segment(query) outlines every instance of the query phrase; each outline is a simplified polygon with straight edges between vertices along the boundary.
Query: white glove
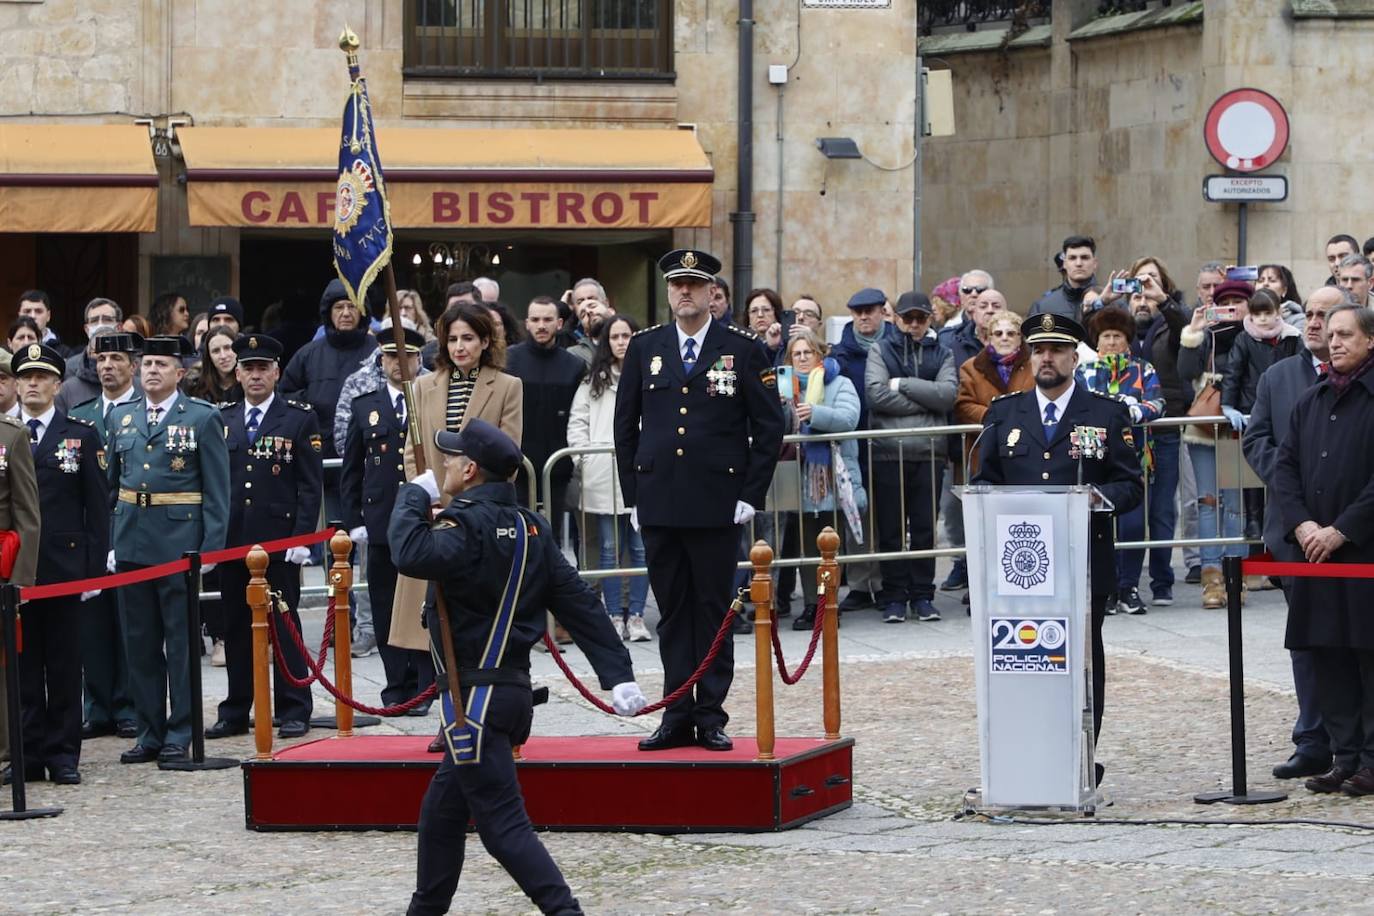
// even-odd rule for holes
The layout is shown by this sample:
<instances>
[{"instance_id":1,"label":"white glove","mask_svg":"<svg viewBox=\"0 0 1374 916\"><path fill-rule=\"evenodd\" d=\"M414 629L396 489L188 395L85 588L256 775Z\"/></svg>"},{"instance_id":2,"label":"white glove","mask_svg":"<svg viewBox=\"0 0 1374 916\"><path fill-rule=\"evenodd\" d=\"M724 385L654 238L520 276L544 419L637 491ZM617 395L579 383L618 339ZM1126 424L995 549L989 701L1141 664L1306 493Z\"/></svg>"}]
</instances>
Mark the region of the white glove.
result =
<instances>
[{"instance_id":1,"label":"white glove","mask_svg":"<svg viewBox=\"0 0 1374 916\"><path fill-rule=\"evenodd\" d=\"M368 533L365 526L359 526L349 530L348 534L350 539L355 546L365 546L368 541Z\"/></svg>"},{"instance_id":2,"label":"white glove","mask_svg":"<svg viewBox=\"0 0 1374 916\"><path fill-rule=\"evenodd\" d=\"M202 565L201 569L202 575L207 574L215 569L218 564L216 563L207 563Z\"/></svg>"},{"instance_id":3,"label":"white glove","mask_svg":"<svg viewBox=\"0 0 1374 916\"><path fill-rule=\"evenodd\" d=\"M288 548L285 553L285 561L299 565L310 565L311 561L310 552L308 548L301 546Z\"/></svg>"},{"instance_id":4,"label":"white glove","mask_svg":"<svg viewBox=\"0 0 1374 916\"><path fill-rule=\"evenodd\" d=\"M1133 424L1140 424L1143 415L1142 408L1137 404L1130 404L1128 408Z\"/></svg>"},{"instance_id":5,"label":"white glove","mask_svg":"<svg viewBox=\"0 0 1374 916\"><path fill-rule=\"evenodd\" d=\"M637 513L637 507L632 507L630 514L630 522L632 529L637 533L641 532L640 525Z\"/></svg>"},{"instance_id":6,"label":"white glove","mask_svg":"<svg viewBox=\"0 0 1374 916\"><path fill-rule=\"evenodd\" d=\"M108 573L113 574L116 570L116 564L115 553L113 549L110 549L107 554L106 568Z\"/></svg>"},{"instance_id":7,"label":"white glove","mask_svg":"<svg viewBox=\"0 0 1374 916\"><path fill-rule=\"evenodd\" d=\"M631 681L616 685L612 691L612 705L618 715L628 717L633 715L649 704L636 682Z\"/></svg>"},{"instance_id":8,"label":"white glove","mask_svg":"<svg viewBox=\"0 0 1374 916\"><path fill-rule=\"evenodd\" d=\"M80 601L84 602L94 597L99 596L103 591L98 589L96 590L82 592L80 595Z\"/></svg>"},{"instance_id":9,"label":"white glove","mask_svg":"<svg viewBox=\"0 0 1374 916\"><path fill-rule=\"evenodd\" d=\"M734 523L738 525L748 524L754 518L756 510L751 504L743 501L737 501L734 514Z\"/></svg>"},{"instance_id":10,"label":"white glove","mask_svg":"<svg viewBox=\"0 0 1374 916\"><path fill-rule=\"evenodd\" d=\"M440 499L440 491L434 474L432 470L427 470L412 480L411 483L420 486L429 496L431 503L438 503Z\"/></svg>"}]
</instances>

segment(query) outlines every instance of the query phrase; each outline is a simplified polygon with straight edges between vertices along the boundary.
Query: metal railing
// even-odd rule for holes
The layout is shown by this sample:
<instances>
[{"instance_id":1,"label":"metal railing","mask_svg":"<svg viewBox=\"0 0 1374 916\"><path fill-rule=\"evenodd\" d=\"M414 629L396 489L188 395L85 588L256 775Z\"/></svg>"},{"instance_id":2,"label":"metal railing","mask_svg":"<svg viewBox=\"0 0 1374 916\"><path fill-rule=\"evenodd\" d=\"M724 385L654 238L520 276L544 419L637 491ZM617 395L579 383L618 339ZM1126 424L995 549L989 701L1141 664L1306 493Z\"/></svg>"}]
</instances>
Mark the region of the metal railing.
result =
<instances>
[{"instance_id":1,"label":"metal railing","mask_svg":"<svg viewBox=\"0 0 1374 916\"><path fill-rule=\"evenodd\" d=\"M403 71L406 76L425 77L567 79L673 79L673 7L669 0L405 0L403 11Z\"/></svg>"},{"instance_id":2,"label":"metal railing","mask_svg":"<svg viewBox=\"0 0 1374 916\"><path fill-rule=\"evenodd\" d=\"M861 460L870 470L867 508L862 520L864 546L877 545L877 504L886 494L875 496L871 486L874 442L889 439L930 439L958 436L965 444L984 430L981 425L968 424L911 429L859 430L843 433L785 436L784 443L796 445L853 440L861 442ZM1263 487L1245 462L1238 439L1225 416L1164 418L1141 425L1156 430L1178 430L1190 426L1210 426L1216 451L1216 476L1198 489L1225 498L1241 489ZM762 528L772 528L762 535L779 555L772 564L774 568L817 567L821 560L814 544L787 545L788 555L783 556L775 533L783 529L787 516L797 511L786 506L801 505L802 477L798 475L795 494L781 494L776 476L770 491L769 507L756 515L748 538L752 542ZM837 508L825 511L826 523L845 536L836 562L843 564L891 560L961 557L966 553L964 546L912 548L903 536L904 549L895 551L869 550L845 552L856 543L844 514ZM1117 540L1117 551L1160 548L1231 547L1261 543L1243 536L1223 536L1222 512L1218 510L1213 534L1200 531L1198 537L1151 538L1148 508L1152 486L1149 475L1145 475L1143 540ZM920 450L899 442L897 499L905 527L907 500L905 462L924 461L931 476L930 518L938 539L939 506L946 458L930 461ZM579 574L589 580L647 574L645 566L619 566L625 551L616 524L613 551L617 561L614 567L600 568L592 550L586 549L576 558ZM569 459L615 453L611 444L564 448L550 455L542 471L543 492L551 494L554 465ZM590 532L586 508L568 508L579 521L581 532ZM613 515L625 512L618 487L611 487ZM968 467L968 454L961 448L961 466ZM737 566L743 571L751 567L743 557ZM1175 534L1181 524L1181 517L1175 522ZM795 500L783 500L783 496L795 495Z\"/></svg>"},{"instance_id":3,"label":"metal railing","mask_svg":"<svg viewBox=\"0 0 1374 916\"><path fill-rule=\"evenodd\" d=\"M917 9L918 34L924 36L932 34L935 30L950 31L960 28L971 32L986 26L1004 26L1022 29L1030 24L1049 21L1051 10L1050 0L922 0Z\"/></svg>"}]
</instances>

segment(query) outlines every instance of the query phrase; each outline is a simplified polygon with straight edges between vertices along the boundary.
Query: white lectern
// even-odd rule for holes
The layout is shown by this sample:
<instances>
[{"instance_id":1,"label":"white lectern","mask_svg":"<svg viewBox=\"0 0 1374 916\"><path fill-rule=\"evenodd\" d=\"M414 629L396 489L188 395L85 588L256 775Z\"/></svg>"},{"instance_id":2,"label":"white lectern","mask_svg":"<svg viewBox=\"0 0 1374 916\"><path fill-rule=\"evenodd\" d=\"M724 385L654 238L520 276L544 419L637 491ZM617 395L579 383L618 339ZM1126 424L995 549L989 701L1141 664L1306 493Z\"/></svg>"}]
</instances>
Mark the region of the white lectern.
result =
<instances>
[{"instance_id":1,"label":"white lectern","mask_svg":"<svg viewBox=\"0 0 1374 916\"><path fill-rule=\"evenodd\" d=\"M1089 513L1102 497L1090 486L971 486L962 488L981 751L982 809L1056 808L1093 811L1096 797L1093 760L1089 571Z\"/></svg>"}]
</instances>

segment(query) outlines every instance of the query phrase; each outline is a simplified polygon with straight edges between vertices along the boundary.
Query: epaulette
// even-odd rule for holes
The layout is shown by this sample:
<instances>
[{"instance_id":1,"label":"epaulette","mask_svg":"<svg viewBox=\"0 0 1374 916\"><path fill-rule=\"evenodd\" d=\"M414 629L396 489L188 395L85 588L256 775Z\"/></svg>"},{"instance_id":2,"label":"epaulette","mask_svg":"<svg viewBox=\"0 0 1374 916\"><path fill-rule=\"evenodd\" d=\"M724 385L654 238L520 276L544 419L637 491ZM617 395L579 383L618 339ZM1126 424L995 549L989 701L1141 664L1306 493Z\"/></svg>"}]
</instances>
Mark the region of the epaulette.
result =
<instances>
[{"instance_id":1,"label":"epaulette","mask_svg":"<svg viewBox=\"0 0 1374 916\"><path fill-rule=\"evenodd\" d=\"M652 331L655 331L667 326L667 323L661 323L656 325L644 328L634 333L631 337L636 337Z\"/></svg>"},{"instance_id":2,"label":"epaulette","mask_svg":"<svg viewBox=\"0 0 1374 916\"><path fill-rule=\"evenodd\" d=\"M1008 392L994 396L991 400L993 402L1008 398L1013 397L1024 392Z\"/></svg>"},{"instance_id":3,"label":"epaulette","mask_svg":"<svg viewBox=\"0 0 1374 916\"><path fill-rule=\"evenodd\" d=\"M1088 390L1095 396L1116 403L1125 404L1124 397L1091 389Z\"/></svg>"},{"instance_id":4,"label":"epaulette","mask_svg":"<svg viewBox=\"0 0 1374 916\"><path fill-rule=\"evenodd\" d=\"M199 398L188 396L186 398L189 402L201 405L211 409L217 409L217 405Z\"/></svg>"},{"instance_id":5,"label":"epaulette","mask_svg":"<svg viewBox=\"0 0 1374 916\"><path fill-rule=\"evenodd\" d=\"M94 428L95 426L94 421L72 416L69 413L67 417L70 421L89 427Z\"/></svg>"},{"instance_id":6,"label":"epaulette","mask_svg":"<svg viewBox=\"0 0 1374 916\"><path fill-rule=\"evenodd\" d=\"M99 395L86 400L69 408L72 411L81 409L99 400L101 396Z\"/></svg>"},{"instance_id":7,"label":"epaulette","mask_svg":"<svg viewBox=\"0 0 1374 916\"><path fill-rule=\"evenodd\" d=\"M241 402L237 401L224 401L218 403L219 410L223 410L239 406Z\"/></svg>"},{"instance_id":8,"label":"epaulette","mask_svg":"<svg viewBox=\"0 0 1374 916\"><path fill-rule=\"evenodd\" d=\"M294 401L296 400L285 399L285 403L288 405L307 412L313 410L313 408L309 403Z\"/></svg>"},{"instance_id":9,"label":"epaulette","mask_svg":"<svg viewBox=\"0 0 1374 916\"><path fill-rule=\"evenodd\" d=\"M22 428L24 425L17 418L7 414L0 414L0 420L8 423L14 426Z\"/></svg>"},{"instance_id":10,"label":"epaulette","mask_svg":"<svg viewBox=\"0 0 1374 916\"><path fill-rule=\"evenodd\" d=\"M751 330L734 324L724 326L729 330L749 340L755 340L759 339L757 334Z\"/></svg>"}]
</instances>

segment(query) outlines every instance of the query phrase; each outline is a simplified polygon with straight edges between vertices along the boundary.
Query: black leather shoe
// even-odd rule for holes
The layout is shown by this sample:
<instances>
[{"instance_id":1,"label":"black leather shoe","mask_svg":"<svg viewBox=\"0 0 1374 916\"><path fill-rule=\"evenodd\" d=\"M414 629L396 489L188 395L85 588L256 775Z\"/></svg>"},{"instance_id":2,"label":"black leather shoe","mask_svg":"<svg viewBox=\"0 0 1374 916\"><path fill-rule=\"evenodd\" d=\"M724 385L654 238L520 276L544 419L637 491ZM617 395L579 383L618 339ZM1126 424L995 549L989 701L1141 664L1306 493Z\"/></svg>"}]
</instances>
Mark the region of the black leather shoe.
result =
<instances>
[{"instance_id":1,"label":"black leather shoe","mask_svg":"<svg viewBox=\"0 0 1374 916\"><path fill-rule=\"evenodd\" d=\"M204 731L204 737L209 740L220 739L247 734L249 730L247 723L237 724L223 720L219 720Z\"/></svg>"},{"instance_id":2,"label":"black leather shoe","mask_svg":"<svg viewBox=\"0 0 1374 916\"><path fill-rule=\"evenodd\" d=\"M81 782L81 777L78 770L75 766L63 766L50 770L50 778L53 783L61 785L79 785Z\"/></svg>"},{"instance_id":3,"label":"black leather shoe","mask_svg":"<svg viewBox=\"0 0 1374 916\"><path fill-rule=\"evenodd\" d=\"M704 749L711 751L729 751L733 749L733 743L722 727L699 729L697 744Z\"/></svg>"},{"instance_id":4,"label":"black leather shoe","mask_svg":"<svg viewBox=\"0 0 1374 916\"><path fill-rule=\"evenodd\" d=\"M428 715L430 711L432 703L428 702L416 706L407 711L405 715L412 717L424 717Z\"/></svg>"},{"instance_id":5,"label":"black leather shoe","mask_svg":"<svg viewBox=\"0 0 1374 916\"><path fill-rule=\"evenodd\" d=\"M875 607L874 598L871 592L851 590L839 604L839 611L844 612L855 612Z\"/></svg>"},{"instance_id":6,"label":"black leather shoe","mask_svg":"<svg viewBox=\"0 0 1374 916\"><path fill-rule=\"evenodd\" d=\"M643 751L656 751L691 746L697 743L691 726L683 726L672 728L665 726L660 726L655 732L638 743L638 750Z\"/></svg>"},{"instance_id":7,"label":"black leather shoe","mask_svg":"<svg viewBox=\"0 0 1374 916\"><path fill-rule=\"evenodd\" d=\"M24 781L26 784L44 781L45 777L44 769L40 767L34 768L26 768L25 772ZM0 773L0 785L10 785L13 781L14 774L12 765L7 764Z\"/></svg>"},{"instance_id":8,"label":"black leather shoe","mask_svg":"<svg viewBox=\"0 0 1374 916\"><path fill-rule=\"evenodd\" d=\"M188 759L188 753L186 747L173 743L169 743L164 745L158 753L157 758L159 762L174 762Z\"/></svg>"},{"instance_id":9,"label":"black leather shoe","mask_svg":"<svg viewBox=\"0 0 1374 916\"><path fill-rule=\"evenodd\" d=\"M120 755L120 764L134 764L154 762L159 759L159 749L138 744Z\"/></svg>"},{"instance_id":10,"label":"black leather shoe","mask_svg":"<svg viewBox=\"0 0 1374 916\"><path fill-rule=\"evenodd\" d=\"M309 732L310 728L309 723L298 720L284 720L278 730L277 734L279 738L287 739L304 737Z\"/></svg>"},{"instance_id":11,"label":"black leather shoe","mask_svg":"<svg viewBox=\"0 0 1374 916\"><path fill-rule=\"evenodd\" d=\"M753 624L746 620L743 615L737 615L734 619L732 626L732 632L736 635L747 635L752 633L754 629Z\"/></svg>"},{"instance_id":12,"label":"black leather shoe","mask_svg":"<svg viewBox=\"0 0 1374 916\"><path fill-rule=\"evenodd\" d=\"M447 747L442 732L441 732L427 745L427 752L432 753L443 753Z\"/></svg>"},{"instance_id":13,"label":"black leather shoe","mask_svg":"<svg viewBox=\"0 0 1374 916\"><path fill-rule=\"evenodd\" d=\"M1295 752L1286 762L1275 766L1272 770L1272 775L1279 779L1293 779L1323 774L1331 768L1331 756L1315 757Z\"/></svg>"},{"instance_id":14,"label":"black leather shoe","mask_svg":"<svg viewBox=\"0 0 1374 916\"><path fill-rule=\"evenodd\" d=\"M1364 767L1343 782L1341 788L1347 794L1355 797L1374 795L1374 768Z\"/></svg>"},{"instance_id":15,"label":"black leather shoe","mask_svg":"<svg viewBox=\"0 0 1374 916\"><path fill-rule=\"evenodd\" d=\"M1305 782L1306 788L1315 793L1334 793L1340 791L1344 782L1355 775L1355 771L1345 769L1338 765L1334 765L1327 772L1308 778Z\"/></svg>"},{"instance_id":16,"label":"black leather shoe","mask_svg":"<svg viewBox=\"0 0 1374 916\"><path fill-rule=\"evenodd\" d=\"M125 719L116 721L115 729L115 733L118 737L131 739L138 737L138 725L136 721L131 719Z\"/></svg>"},{"instance_id":17,"label":"black leather shoe","mask_svg":"<svg viewBox=\"0 0 1374 916\"><path fill-rule=\"evenodd\" d=\"M816 605L809 604L804 607L803 613L793 621L791 628L795 631L807 631L813 629L815 623Z\"/></svg>"},{"instance_id":18,"label":"black leather shoe","mask_svg":"<svg viewBox=\"0 0 1374 916\"><path fill-rule=\"evenodd\" d=\"M82 726L81 733L82 740L91 740L100 737L112 735L116 734L116 728L113 724L109 723L94 724L86 721Z\"/></svg>"}]
</instances>

